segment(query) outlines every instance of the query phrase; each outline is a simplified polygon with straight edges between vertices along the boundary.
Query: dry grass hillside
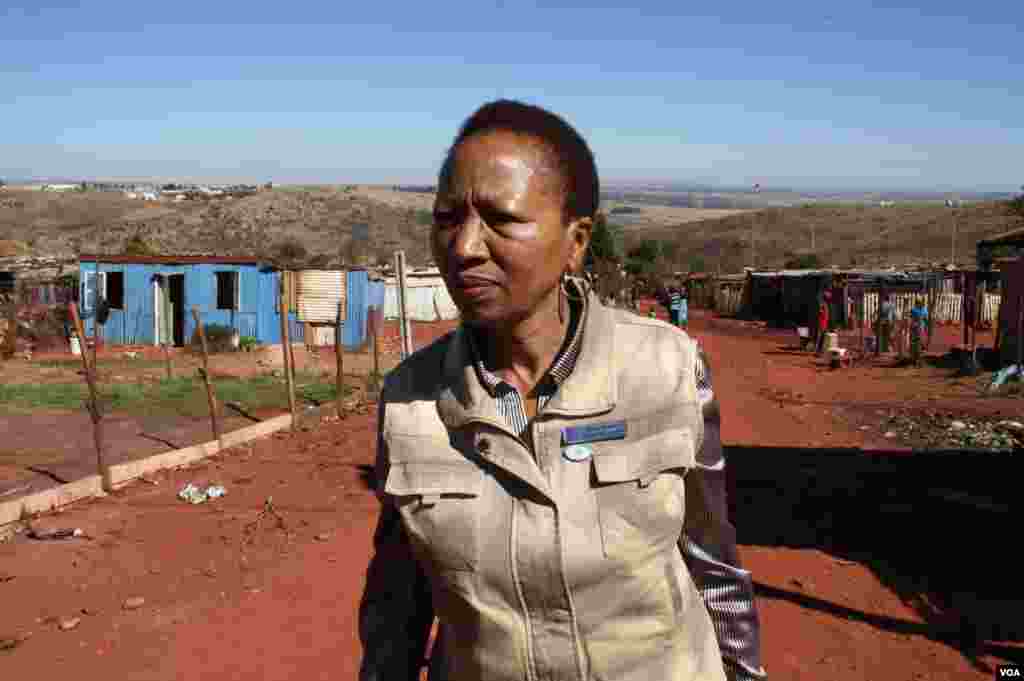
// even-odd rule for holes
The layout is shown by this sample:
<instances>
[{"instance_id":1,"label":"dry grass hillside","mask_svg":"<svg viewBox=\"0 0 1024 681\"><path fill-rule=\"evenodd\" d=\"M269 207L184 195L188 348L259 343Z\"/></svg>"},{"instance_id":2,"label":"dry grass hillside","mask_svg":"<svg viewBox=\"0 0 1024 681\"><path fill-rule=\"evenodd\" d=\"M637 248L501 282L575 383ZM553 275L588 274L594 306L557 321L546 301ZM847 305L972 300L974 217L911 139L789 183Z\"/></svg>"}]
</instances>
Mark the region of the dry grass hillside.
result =
<instances>
[{"instance_id":1,"label":"dry grass hillside","mask_svg":"<svg viewBox=\"0 0 1024 681\"><path fill-rule=\"evenodd\" d=\"M676 223L670 226L638 232L626 230L627 245L649 237L676 243L676 261L685 266L702 265L712 272L720 266L723 272L739 271L751 262L751 231L754 235L754 249L757 267L780 267L790 258L812 252L812 237L815 251L824 265L853 266L882 266L950 262L955 223L955 261L963 266L974 264L976 243L981 239L1024 226L1024 219L1010 210L1004 203L987 202L951 209L939 204L909 204L881 207L866 205L816 205L745 212L716 219Z\"/></svg>"},{"instance_id":2,"label":"dry grass hillside","mask_svg":"<svg viewBox=\"0 0 1024 681\"><path fill-rule=\"evenodd\" d=\"M405 248L410 264L424 264L429 257L428 235L433 194L402 191L389 187L356 186L334 187L283 187L239 199L147 203L114 193L48 193L11 189L0 191L0 243L5 254L72 257L79 252L123 253L129 240L137 236L155 253L274 256L287 244L300 243L307 264L319 266L389 259L395 248ZM738 271L750 262L750 232L754 226L757 266L781 266L789 257L810 251L813 230L816 251L826 264L846 265L903 264L914 261L949 261L953 218L958 220L956 250L959 263L972 263L976 240L1024 225L1024 221L999 203L978 203L954 211L937 204L900 204L886 208L864 205L825 205L757 210L700 209L618 200L604 202L611 221L623 225L627 246L649 237L677 243L676 260L683 268L700 262L709 270ZM366 224L369 240L364 246L353 242L353 227Z\"/></svg>"},{"instance_id":3,"label":"dry grass hillside","mask_svg":"<svg viewBox=\"0 0 1024 681\"><path fill-rule=\"evenodd\" d=\"M128 240L138 236L155 253L272 256L283 244L297 242L304 248L311 264L361 261L364 256L388 257L396 248L405 248L412 264L425 259L429 214L415 207L375 200L357 188L316 187L312 188L283 188L238 199L147 203L114 193L71 193L61 194L7 190L0 197L0 239L18 243L21 251L41 255L71 255L84 252L123 253ZM353 227L367 224L368 242L364 247L353 242Z\"/></svg>"}]
</instances>

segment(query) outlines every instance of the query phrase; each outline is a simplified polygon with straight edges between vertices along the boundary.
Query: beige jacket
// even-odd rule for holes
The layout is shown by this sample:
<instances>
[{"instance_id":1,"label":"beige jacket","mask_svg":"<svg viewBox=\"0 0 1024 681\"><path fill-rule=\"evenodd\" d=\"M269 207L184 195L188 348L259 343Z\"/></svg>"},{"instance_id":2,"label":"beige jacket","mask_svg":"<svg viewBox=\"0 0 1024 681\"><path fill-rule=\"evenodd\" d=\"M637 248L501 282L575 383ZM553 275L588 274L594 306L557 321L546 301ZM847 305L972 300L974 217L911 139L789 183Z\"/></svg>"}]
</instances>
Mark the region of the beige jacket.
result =
<instances>
[{"instance_id":1,"label":"beige jacket","mask_svg":"<svg viewBox=\"0 0 1024 681\"><path fill-rule=\"evenodd\" d=\"M479 383L462 328L413 355L387 377L381 403L378 487L383 506L361 611L362 681L403 681L418 678L425 634L435 612L443 626L443 669L431 670L436 681L706 681L726 679L712 622L677 547L688 519L710 518L687 481L705 433L694 372L697 349L692 339L661 322L606 308L591 298L577 367L531 425L529 443L513 434L498 415L493 399ZM589 458L575 461L564 455L563 428L602 425L620 429L625 424L624 439L602 439L615 433L589 431ZM694 527L690 536L708 535L708 528Z\"/></svg>"}]
</instances>

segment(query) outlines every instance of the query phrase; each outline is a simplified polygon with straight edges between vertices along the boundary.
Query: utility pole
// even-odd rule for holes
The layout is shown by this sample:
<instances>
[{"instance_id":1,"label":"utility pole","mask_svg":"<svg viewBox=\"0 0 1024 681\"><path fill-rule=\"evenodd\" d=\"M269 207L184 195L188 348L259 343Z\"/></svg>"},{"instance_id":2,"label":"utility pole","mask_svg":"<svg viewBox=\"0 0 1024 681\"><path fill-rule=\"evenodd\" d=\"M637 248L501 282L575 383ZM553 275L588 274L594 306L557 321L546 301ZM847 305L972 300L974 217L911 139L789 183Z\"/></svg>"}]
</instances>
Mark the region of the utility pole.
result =
<instances>
[{"instance_id":1,"label":"utility pole","mask_svg":"<svg viewBox=\"0 0 1024 681\"><path fill-rule=\"evenodd\" d=\"M953 207L952 214L952 222L951 245L951 253L950 264L955 266L956 258L956 249L957 219L957 209Z\"/></svg>"}]
</instances>

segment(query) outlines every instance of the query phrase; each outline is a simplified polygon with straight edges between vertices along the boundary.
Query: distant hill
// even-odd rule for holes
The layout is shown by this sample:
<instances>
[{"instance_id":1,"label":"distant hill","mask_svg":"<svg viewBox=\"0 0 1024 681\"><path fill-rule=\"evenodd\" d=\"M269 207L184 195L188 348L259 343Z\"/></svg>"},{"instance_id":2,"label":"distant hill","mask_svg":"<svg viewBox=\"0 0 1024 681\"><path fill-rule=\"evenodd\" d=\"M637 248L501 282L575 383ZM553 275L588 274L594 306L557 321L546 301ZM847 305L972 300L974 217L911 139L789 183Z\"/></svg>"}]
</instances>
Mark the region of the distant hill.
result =
<instances>
[{"instance_id":1,"label":"distant hill","mask_svg":"<svg viewBox=\"0 0 1024 681\"><path fill-rule=\"evenodd\" d=\"M676 252L674 259L684 267L695 265L713 271L736 272L751 264L751 230L754 234L754 249L757 267L780 267L793 256L815 252L826 265L851 266L900 266L913 263L949 263L952 254L955 222L955 261L962 265L974 265L976 243L981 239L1024 226L1024 219L1010 211L1005 202L991 201L965 205L954 210L939 203L916 204L908 203L889 206L820 204L744 212L715 219L694 221L626 233L627 245L648 238L662 239L675 244Z\"/></svg>"},{"instance_id":2,"label":"distant hill","mask_svg":"<svg viewBox=\"0 0 1024 681\"><path fill-rule=\"evenodd\" d=\"M388 259L396 248L406 248L411 264L426 262L429 216L417 205L376 201L353 187L281 188L238 199L145 202L114 192L96 192L56 194L10 189L0 196L0 240L16 241L24 246L21 250L35 254L72 256L81 252L122 253L128 240L137 236L155 252L166 254L203 254L270 256L285 242L298 242L303 246L310 264L366 262L365 257ZM366 225L369 239L365 246L353 242L352 235L356 225Z\"/></svg>"},{"instance_id":3,"label":"distant hill","mask_svg":"<svg viewBox=\"0 0 1024 681\"><path fill-rule=\"evenodd\" d=\"M281 187L237 199L144 202L115 192L45 193L11 187L0 192L0 239L12 253L72 258L81 252L122 253L129 240L137 236L156 253L273 256L286 244L300 243L306 265L319 266L389 261L395 249L403 248L411 265L423 265L430 259L429 234L433 196L428 187L352 186ZM687 207L690 195L656 190L608 191L602 204L613 222L623 224L627 246L649 237L675 243L675 260L683 269L697 264L709 270L738 271L750 263L750 231L754 228L757 266L779 267L790 257L810 252L812 230L815 251L827 264L848 265L904 264L913 261L948 262L954 215L958 216L956 248L958 263L973 263L977 240L1024 225L1002 202L982 202L951 210L939 202L921 203L899 202L892 206L819 202L809 205L759 209ZM354 243L352 234L365 224L369 239L365 244Z\"/></svg>"}]
</instances>

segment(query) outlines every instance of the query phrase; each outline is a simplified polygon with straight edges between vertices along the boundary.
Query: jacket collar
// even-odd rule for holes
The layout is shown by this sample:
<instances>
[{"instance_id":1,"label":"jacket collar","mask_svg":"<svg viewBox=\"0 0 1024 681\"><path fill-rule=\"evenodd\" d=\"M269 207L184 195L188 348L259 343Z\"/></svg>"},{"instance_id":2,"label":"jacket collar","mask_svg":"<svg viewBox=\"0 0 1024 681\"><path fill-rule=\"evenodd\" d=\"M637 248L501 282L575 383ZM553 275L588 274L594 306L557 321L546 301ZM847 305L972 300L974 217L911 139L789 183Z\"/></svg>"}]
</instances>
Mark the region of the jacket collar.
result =
<instances>
[{"instance_id":1,"label":"jacket collar","mask_svg":"<svg viewBox=\"0 0 1024 681\"><path fill-rule=\"evenodd\" d=\"M582 344L575 368L545 407L544 413L578 417L595 415L609 411L615 406L617 391L614 350L615 321L613 312L602 305L595 294L591 292L586 297L582 320L583 328ZM458 428L472 421L483 421L508 431L497 410L496 401L480 382L469 345L469 330L463 325L458 328L449 343L444 362L444 376L437 404L442 423L451 428Z\"/></svg>"}]
</instances>

